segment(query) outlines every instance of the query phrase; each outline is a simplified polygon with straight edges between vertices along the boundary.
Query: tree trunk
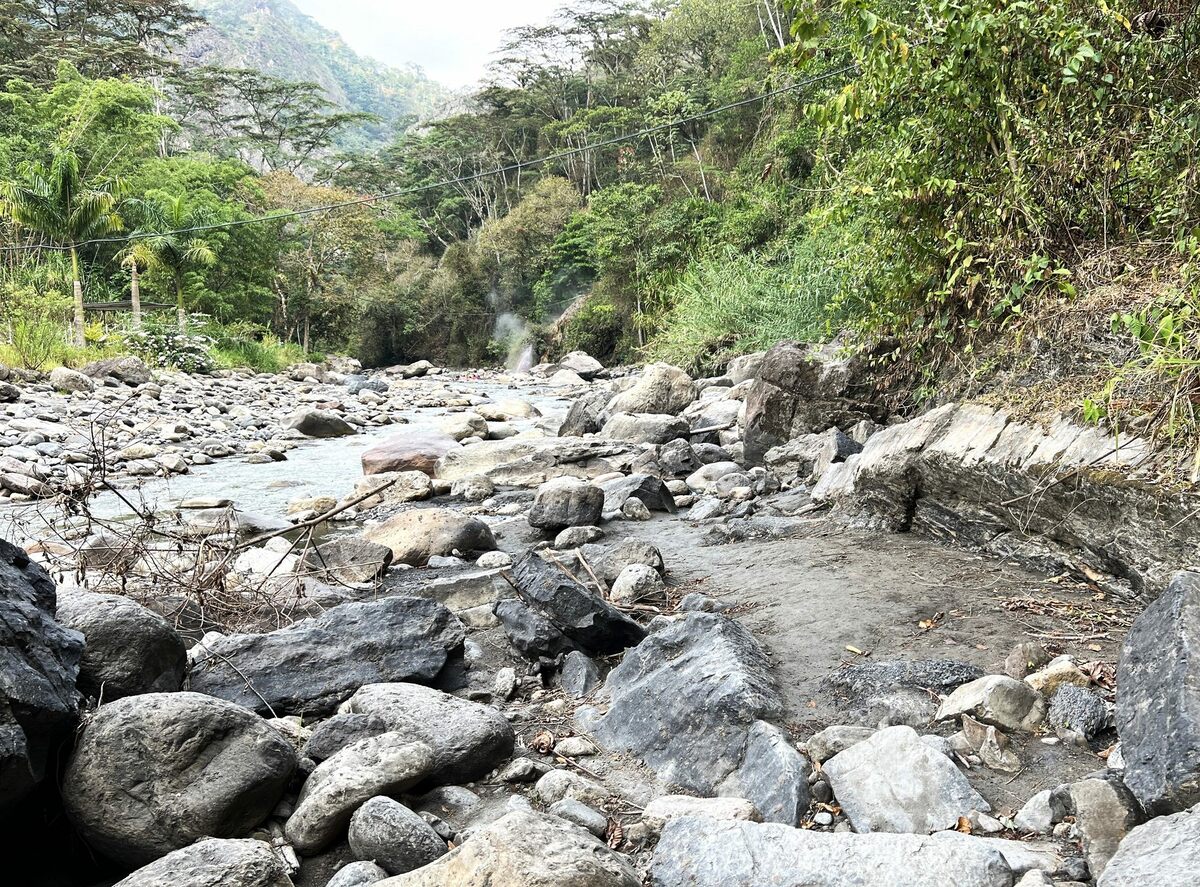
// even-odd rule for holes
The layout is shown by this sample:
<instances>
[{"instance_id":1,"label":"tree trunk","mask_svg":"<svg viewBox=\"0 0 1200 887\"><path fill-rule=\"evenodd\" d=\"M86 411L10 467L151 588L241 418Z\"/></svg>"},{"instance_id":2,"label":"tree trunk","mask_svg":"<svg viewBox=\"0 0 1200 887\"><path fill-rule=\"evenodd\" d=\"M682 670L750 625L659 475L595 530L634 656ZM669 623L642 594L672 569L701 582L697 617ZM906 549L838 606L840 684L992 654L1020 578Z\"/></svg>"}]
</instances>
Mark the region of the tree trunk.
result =
<instances>
[{"instance_id":1,"label":"tree trunk","mask_svg":"<svg viewBox=\"0 0 1200 887\"><path fill-rule=\"evenodd\" d=\"M176 300L176 308L178 329L181 334L185 333L186 329L186 316L184 302L183 283L180 275L176 274L175 278Z\"/></svg>"},{"instance_id":2,"label":"tree trunk","mask_svg":"<svg viewBox=\"0 0 1200 887\"><path fill-rule=\"evenodd\" d=\"M131 299L132 321L134 330L141 330L142 324L140 293L140 280L139 271L136 263L131 263Z\"/></svg>"},{"instance_id":3,"label":"tree trunk","mask_svg":"<svg viewBox=\"0 0 1200 887\"><path fill-rule=\"evenodd\" d=\"M72 263L73 278L74 312L73 322L74 328L74 339L75 345L82 348L86 345L85 330L85 319L83 294L78 255L75 246L71 245L70 252Z\"/></svg>"}]
</instances>

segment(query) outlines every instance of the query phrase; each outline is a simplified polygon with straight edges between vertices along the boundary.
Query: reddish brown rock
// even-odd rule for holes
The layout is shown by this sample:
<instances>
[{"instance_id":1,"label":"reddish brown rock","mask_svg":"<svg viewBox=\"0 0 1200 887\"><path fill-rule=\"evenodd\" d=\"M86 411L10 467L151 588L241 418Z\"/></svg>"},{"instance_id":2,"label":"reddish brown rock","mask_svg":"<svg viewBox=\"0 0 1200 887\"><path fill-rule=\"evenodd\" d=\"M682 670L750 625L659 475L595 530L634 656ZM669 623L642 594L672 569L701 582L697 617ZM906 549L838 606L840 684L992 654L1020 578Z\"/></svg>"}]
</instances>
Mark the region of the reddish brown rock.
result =
<instances>
[{"instance_id":1,"label":"reddish brown rock","mask_svg":"<svg viewBox=\"0 0 1200 887\"><path fill-rule=\"evenodd\" d=\"M461 449L461 445L450 436L437 431L408 431L390 437L363 452L362 457L363 472L367 475L412 470L421 471L432 476L439 458L447 453Z\"/></svg>"}]
</instances>

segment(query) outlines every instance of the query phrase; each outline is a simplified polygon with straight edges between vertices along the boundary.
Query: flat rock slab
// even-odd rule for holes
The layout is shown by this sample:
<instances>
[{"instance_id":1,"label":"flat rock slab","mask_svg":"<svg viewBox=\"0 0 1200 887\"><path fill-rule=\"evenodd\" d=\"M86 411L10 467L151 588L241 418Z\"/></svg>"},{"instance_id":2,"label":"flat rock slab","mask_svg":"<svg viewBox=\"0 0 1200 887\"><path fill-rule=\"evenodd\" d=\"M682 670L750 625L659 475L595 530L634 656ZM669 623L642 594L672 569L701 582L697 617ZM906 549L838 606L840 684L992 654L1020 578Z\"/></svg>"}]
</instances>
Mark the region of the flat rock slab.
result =
<instances>
[{"instance_id":1,"label":"flat rock slab","mask_svg":"<svg viewBox=\"0 0 1200 887\"><path fill-rule=\"evenodd\" d=\"M580 723L603 747L635 753L657 772L663 782L699 794L711 794L743 763L749 732L756 721L780 715L782 702L771 676L769 659L745 627L717 614L690 613L651 635L629 653L607 677L596 708L580 710Z\"/></svg>"},{"instance_id":2,"label":"flat rock slab","mask_svg":"<svg viewBox=\"0 0 1200 887\"><path fill-rule=\"evenodd\" d=\"M921 740L914 729L903 726L885 728L824 762L823 770L843 811L858 833L879 832L924 834L954 828L960 818L974 811L988 812L991 808L987 801L978 794L950 759Z\"/></svg>"},{"instance_id":3,"label":"flat rock slab","mask_svg":"<svg viewBox=\"0 0 1200 887\"><path fill-rule=\"evenodd\" d=\"M201 840L190 846L173 852L134 872L118 883L114 887L210 887L225 885L240 887L294 887L286 865L265 842L249 839L213 839Z\"/></svg>"},{"instance_id":4,"label":"flat rock slab","mask_svg":"<svg viewBox=\"0 0 1200 887\"><path fill-rule=\"evenodd\" d=\"M418 870L378 882L383 887L448 887L452 885L491 885L511 887L640 887L642 881L624 857L611 850L586 831L557 817L528 812L512 812L474 833L468 840L438 860Z\"/></svg>"},{"instance_id":5,"label":"flat rock slab","mask_svg":"<svg viewBox=\"0 0 1200 887\"><path fill-rule=\"evenodd\" d=\"M1098 881L1098 887L1142 887L1191 884L1195 882L1200 872L1200 804L1190 810L1154 819L1131 830L1121 842Z\"/></svg>"},{"instance_id":6,"label":"flat rock slab","mask_svg":"<svg viewBox=\"0 0 1200 887\"><path fill-rule=\"evenodd\" d=\"M267 634L234 634L209 642L205 656L193 666L189 678L190 689L237 703L260 712L319 714L329 712L365 684L401 681L432 682L445 664L451 651L461 647L466 631L449 610L435 602L418 598L394 597L373 602L341 604L318 616Z\"/></svg>"},{"instance_id":7,"label":"flat rock slab","mask_svg":"<svg viewBox=\"0 0 1200 887\"><path fill-rule=\"evenodd\" d=\"M966 841L948 841L936 836L835 833L819 833L777 824L685 817L668 821L655 851L651 870L654 887L903 887L1013 887L1013 872L1001 853L983 839L966 837Z\"/></svg>"}]
</instances>

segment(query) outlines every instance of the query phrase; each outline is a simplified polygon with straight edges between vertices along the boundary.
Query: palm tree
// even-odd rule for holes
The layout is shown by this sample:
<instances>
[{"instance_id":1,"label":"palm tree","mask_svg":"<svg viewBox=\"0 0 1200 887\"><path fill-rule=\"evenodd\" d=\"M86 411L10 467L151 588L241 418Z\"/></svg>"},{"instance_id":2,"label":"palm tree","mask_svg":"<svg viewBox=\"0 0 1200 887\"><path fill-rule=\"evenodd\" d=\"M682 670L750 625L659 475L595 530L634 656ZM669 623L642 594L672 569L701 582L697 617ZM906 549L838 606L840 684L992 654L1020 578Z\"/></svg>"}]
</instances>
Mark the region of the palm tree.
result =
<instances>
[{"instance_id":1,"label":"palm tree","mask_svg":"<svg viewBox=\"0 0 1200 887\"><path fill-rule=\"evenodd\" d=\"M131 303L133 326L135 330L141 330L140 274L150 266L152 258L141 242L135 242L122 253L121 264L130 269L131 279Z\"/></svg>"},{"instance_id":2,"label":"palm tree","mask_svg":"<svg viewBox=\"0 0 1200 887\"><path fill-rule=\"evenodd\" d=\"M170 277L174 289L179 330L183 333L186 325L185 284L187 272L214 265L217 259L216 252L205 238L193 236L195 229L211 223L212 216L202 208L190 206L186 196L151 191L138 205L147 225L134 233L132 245L127 252L126 261L153 270L161 271Z\"/></svg>"},{"instance_id":3,"label":"palm tree","mask_svg":"<svg viewBox=\"0 0 1200 887\"><path fill-rule=\"evenodd\" d=\"M38 161L28 161L18 166L18 179L0 182L0 212L18 225L38 234L55 246L69 252L72 265L74 304L74 338L77 345L85 345L85 319L78 245L86 241L121 231L123 223L119 213L123 188L120 179L108 177L83 178L78 155L72 149L54 149L48 166Z\"/></svg>"}]
</instances>

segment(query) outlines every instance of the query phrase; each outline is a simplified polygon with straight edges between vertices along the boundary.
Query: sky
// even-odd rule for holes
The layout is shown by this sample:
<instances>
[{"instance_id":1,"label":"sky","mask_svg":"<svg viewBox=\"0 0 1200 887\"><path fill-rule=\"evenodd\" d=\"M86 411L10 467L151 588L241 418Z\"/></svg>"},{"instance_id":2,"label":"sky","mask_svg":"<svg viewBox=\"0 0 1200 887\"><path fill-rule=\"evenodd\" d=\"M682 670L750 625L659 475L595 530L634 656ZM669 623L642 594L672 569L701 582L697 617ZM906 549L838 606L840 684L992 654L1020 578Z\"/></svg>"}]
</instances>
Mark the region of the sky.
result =
<instances>
[{"instance_id":1,"label":"sky","mask_svg":"<svg viewBox=\"0 0 1200 887\"><path fill-rule=\"evenodd\" d=\"M292 0L298 7L328 28L337 31L356 52L393 65L416 63L434 80L454 89L472 86L482 78L493 53L499 46L507 29L521 25L543 23L567 0Z\"/></svg>"}]
</instances>

